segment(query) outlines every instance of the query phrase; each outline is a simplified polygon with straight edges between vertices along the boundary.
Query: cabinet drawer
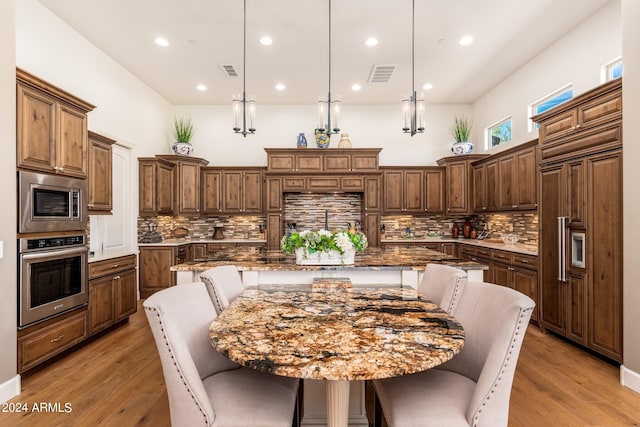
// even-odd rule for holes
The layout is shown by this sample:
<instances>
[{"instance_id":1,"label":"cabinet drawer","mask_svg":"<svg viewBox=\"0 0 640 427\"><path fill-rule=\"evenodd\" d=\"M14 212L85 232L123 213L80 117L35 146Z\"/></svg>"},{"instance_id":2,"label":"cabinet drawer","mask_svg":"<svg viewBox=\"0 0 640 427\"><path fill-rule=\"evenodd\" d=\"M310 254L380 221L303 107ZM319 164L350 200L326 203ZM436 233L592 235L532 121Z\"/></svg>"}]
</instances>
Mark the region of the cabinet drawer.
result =
<instances>
[{"instance_id":1,"label":"cabinet drawer","mask_svg":"<svg viewBox=\"0 0 640 427\"><path fill-rule=\"evenodd\" d=\"M539 138L545 143L550 140L555 139L568 134L574 132L577 124L577 114L576 110L569 110L546 120L542 123L540 123L539 134Z\"/></svg>"},{"instance_id":2,"label":"cabinet drawer","mask_svg":"<svg viewBox=\"0 0 640 427\"><path fill-rule=\"evenodd\" d=\"M477 256L480 257L487 258L491 258L492 256L492 251L488 249L482 248L477 248L476 251Z\"/></svg>"},{"instance_id":3,"label":"cabinet drawer","mask_svg":"<svg viewBox=\"0 0 640 427\"><path fill-rule=\"evenodd\" d=\"M75 315L18 339L18 368L19 372L23 372L43 361L57 354L83 340L86 335L86 310Z\"/></svg>"},{"instance_id":4,"label":"cabinet drawer","mask_svg":"<svg viewBox=\"0 0 640 427\"><path fill-rule=\"evenodd\" d=\"M513 253L509 252L501 251L497 250L493 250L492 253L492 259L497 260L499 260L506 263L512 263L513 255Z\"/></svg>"},{"instance_id":5,"label":"cabinet drawer","mask_svg":"<svg viewBox=\"0 0 640 427\"><path fill-rule=\"evenodd\" d=\"M208 244L207 245L207 255L215 255L221 252L222 251L228 250L232 250L236 248L236 244L231 243L221 244L214 243L210 243Z\"/></svg>"},{"instance_id":6,"label":"cabinet drawer","mask_svg":"<svg viewBox=\"0 0 640 427\"><path fill-rule=\"evenodd\" d=\"M522 267L530 269L537 270L537 257L535 256L515 253L513 256L513 265Z\"/></svg>"},{"instance_id":7,"label":"cabinet drawer","mask_svg":"<svg viewBox=\"0 0 640 427\"><path fill-rule=\"evenodd\" d=\"M364 177L347 177L342 179L342 191L364 191Z\"/></svg>"},{"instance_id":8,"label":"cabinet drawer","mask_svg":"<svg viewBox=\"0 0 640 427\"><path fill-rule=\"evenodd\" d=\"M114 258L102 261L97 261L89 264L89 280L96 278L117 272L135 268L136 266L136 259L135 255L116 258Z\"/></svg>"},{"instance_id":9,"label":"cabinet drawer","mask_svg":"<svg viewBox=\"0 0 640 427\"><path fill-rule=\"evenodd\" d=\"M293 178L285 177L282 183L283 191L285 191L304 190L306 186L305 183L305 179L303 178Z\"/></svg>"},{"instance_id":10,"label":"cabinet drawer","mask_svg":"<svg viewBox=\"0 0 640 427\"><path fill-rule=\"evenodd\" d=\"M332 190L336 191L340 190L340 177L328 177L324 178L318 177L309 177L308 180L308 191L319 190Z\"/></svg>"},{"instance_id":11,"label":"cabinet drawer","mask_svg":"<svg viewBox=\"0 0 640 427\"><path fill-rule=\"evenodd\" d=\"M465 245L466 246L463 246L461 250L461 254L462 258L467 258L467 259L471 258L475 258L477 255L477 249L473 247L469 247Z\"/></svg>"}]
</instances>

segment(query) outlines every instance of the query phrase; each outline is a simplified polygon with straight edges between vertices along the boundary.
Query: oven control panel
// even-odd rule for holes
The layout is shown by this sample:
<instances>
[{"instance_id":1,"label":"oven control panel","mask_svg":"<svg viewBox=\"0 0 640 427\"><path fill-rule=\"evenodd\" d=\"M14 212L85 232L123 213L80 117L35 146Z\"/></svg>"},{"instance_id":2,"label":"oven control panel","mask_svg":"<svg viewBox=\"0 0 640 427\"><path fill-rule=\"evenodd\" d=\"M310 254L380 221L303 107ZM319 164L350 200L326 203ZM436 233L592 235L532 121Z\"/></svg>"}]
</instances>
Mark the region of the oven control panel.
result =
<instances>
[{"instance_id":1,"label":"oven control panel","mask_svg":"<svg viewBox=\"0 0 640 427\"><path fill-rule=\"evenodd\" d=\"M66 247L81 246L85 244L85 235L74 235L70 236L67 236L44 238L20 239L21 252L51 248Z\"/></svg>"}]
</instances>

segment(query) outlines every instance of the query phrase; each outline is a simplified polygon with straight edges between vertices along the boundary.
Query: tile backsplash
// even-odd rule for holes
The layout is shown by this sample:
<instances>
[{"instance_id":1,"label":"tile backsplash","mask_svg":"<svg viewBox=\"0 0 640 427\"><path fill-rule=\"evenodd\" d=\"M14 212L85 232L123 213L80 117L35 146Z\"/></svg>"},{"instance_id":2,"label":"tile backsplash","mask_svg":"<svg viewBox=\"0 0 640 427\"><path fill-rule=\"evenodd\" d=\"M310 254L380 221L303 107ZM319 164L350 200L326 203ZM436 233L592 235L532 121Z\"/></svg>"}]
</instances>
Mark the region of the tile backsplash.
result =
<instances>
[{"instance_id":1,"label":"tile backsplash","mask_svg":"<svg viewBox=\"0 0 640 427\"><path fill-rule=\"evenodd\" d=\"M362 219L362 193L284 193L284 223L295 223L298 231L325 228L325 214L329 230L347 229L349 224L358 228Z\"/></svg>"},{"instance_id":2,"label":"tile backsplash","mask_svg":"<svg viewBox=\"0 0 640 427\"><path fill-rule=\"evenodd\" d=\"M144 233L148 231L150 226L157 226L157 230L164 240L173 238L173 230L181 227L185 228L189 231L188 238L195 239L208 239L212 238L215 227L224 227L224 239L264 239L264 228L266 224L266 218L263 216L225 216L202 218L174 217L170 216L159 216L151 218L138 218L138 241L141 241Z\"/></svg>"}]
</instances>

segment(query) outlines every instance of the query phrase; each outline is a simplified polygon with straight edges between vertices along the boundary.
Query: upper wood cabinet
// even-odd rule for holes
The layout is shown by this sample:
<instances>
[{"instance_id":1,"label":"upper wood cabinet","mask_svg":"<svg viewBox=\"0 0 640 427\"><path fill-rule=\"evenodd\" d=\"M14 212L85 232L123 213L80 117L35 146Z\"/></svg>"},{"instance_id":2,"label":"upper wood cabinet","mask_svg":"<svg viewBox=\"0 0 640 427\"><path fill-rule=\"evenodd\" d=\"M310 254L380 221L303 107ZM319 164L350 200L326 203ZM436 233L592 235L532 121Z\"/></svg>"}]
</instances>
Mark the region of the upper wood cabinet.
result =
<instances>
[{"instance_id":1,"label":"upper wood cabinet","mask_svg":"<svg viewBox=\"0 0 640 427\"><path fill-rule=\"evenodd\" d=\"M161 215L172 215L174 212L174 164L158 158L138 158L139 178L139 216L143 217Z\"/></svg>"},{"instance_id":2,"label":"upper wood cabinet","mask_svg":"<svg viewBox=\"0 0 640 427\"><path fill-rule=\"evenodd\" d=\"M383 169L383 209L385 213L423 213L424 205L424 168L400 167L387 167Z\"/></svg>"},{"instance_id":3,"label":"upper wood cabinet","mask_svg":"<svg viewBox=\"0 0 640 427\"><path fill-rule=\"evenodd\" d=\"M445 168L439 167L427 167L424 171L425 182L424 205L424 212L429 214L434 213L441 213L445 211Z\"/></svg>"},{"instance_id":4,"label":"upper wood cabinet","mask_svg":"<svg viewBox=\"0 0 640 427\"><path fill-rule=\"evenodd\" d=\"M89 144L88 187L88 214L110 214L112 209L112 145L115 141L90 131L88 132Z\"/></svg>"},{"instance_id":5,"label":"upper wood cabinet","mask_svg":"<svg viewBox=\"0 0 640 427\"><path fill-rule=\"evenodd\" d=\"M499 171L499 160L493 159L489 162L473 165L473 210L477 213L499 210L499 194L500 188Z\"/></svg>"},{"instance_id":6,"label":"upper wood cabinet","mask_svg":"<svg viewBox=\"0 0 640 427\"><path fill-rule=\"evenodd\" d=\"M267 167L268 173L306 173L329 172L343 173L348 172L374 172L378 170L378 155L381 149L315 149L311 148L301 149L287 149L265 148L268 156Z\"/></svg>"},{"instance_id":7,"label":"upper wood cabinet","mask_svg":"<svg viewBox=\"0 0 640 427\"><path fill-rule=\"evenodd\" d=\"M470 215L473 211L473 198L474 192L472 162L488 157L487 155L462 155L458 156L451 156L438 160L438 165L445 167L446 211L447 215Z\"/></svg>"},{"instance_id":8,"label":"upper wood cabinet","mask_svg":"<svg viewBox=\"0 0 640 427\"><path fill-rule=\"evenodd\" d=\"M200 200L200 169L208 164L206 160L199 158L175 155L158 155L157 157L174 164L174 193L175 197L174 204L174 215L199 216L201 207Z\"/></svg>"},{"instance_id":9,"label":"upper wood cabinet","mask_svg":"<svg viewBox=\"0 0 640 427\"><path fill-rule=\"evenodd\" d=\"M263 178L263 168L202 168L202 193L203 213L208 214L259 214L264 211Z\"/></svg>"},{"instance_id":10,"label":"upper wood cabinet","mask_svg":"<svg viewBox=\"0 0 640 427\"><path fill-rule=\"evenodd\" d=\"M87 132L87 113L96 107L20 69L17 69L17 167L22 168L83 178L87 176L88 137Z\"/></svg>"}]
</instances>

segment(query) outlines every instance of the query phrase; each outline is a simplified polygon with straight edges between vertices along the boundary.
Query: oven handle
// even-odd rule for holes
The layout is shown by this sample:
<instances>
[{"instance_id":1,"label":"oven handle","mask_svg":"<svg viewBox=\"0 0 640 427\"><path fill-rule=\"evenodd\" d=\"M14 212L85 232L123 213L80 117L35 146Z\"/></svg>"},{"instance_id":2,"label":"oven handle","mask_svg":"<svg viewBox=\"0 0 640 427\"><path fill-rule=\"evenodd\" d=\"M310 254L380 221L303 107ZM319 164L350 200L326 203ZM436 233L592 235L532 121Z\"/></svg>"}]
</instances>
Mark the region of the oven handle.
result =
<instances>
[{"instance_id":1,"label":"oven handle","mask_svg":"<svg viewBox=\"0 0 640 427\"><path fill-rule=\"evenodd\" d=\"M68 256L87 254L88 252L88 247L81 247L79 248L59 249L53 250L49 250L40 252L32 253L24 253L20 255L23 260L35 260L54 257L57 258Z\"/></svg>"}]
</instances>

